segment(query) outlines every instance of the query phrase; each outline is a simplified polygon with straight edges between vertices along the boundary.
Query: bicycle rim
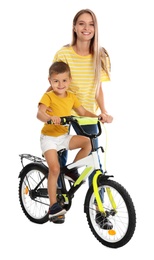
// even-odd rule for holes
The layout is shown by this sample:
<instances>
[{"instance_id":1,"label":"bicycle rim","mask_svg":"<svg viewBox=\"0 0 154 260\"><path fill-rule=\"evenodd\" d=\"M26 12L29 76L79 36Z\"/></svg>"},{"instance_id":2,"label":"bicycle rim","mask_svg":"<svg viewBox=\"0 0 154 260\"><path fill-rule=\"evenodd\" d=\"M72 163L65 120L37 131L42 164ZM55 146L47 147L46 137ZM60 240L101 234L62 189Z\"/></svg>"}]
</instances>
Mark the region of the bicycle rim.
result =
<instances>
[{"instance_id":1,"label":"bicycle rim","mask_svg":"<svg viewBox=\"0 0 154 260\"><path fill-rule=\"evenodd\" d=\"M20 181L20 186L19 190L20 194L19 194L21 205L22 208L27 217L32 221L36 223L43 223L47 221L47 215L49 207L49 198L46 198L41 196L37 196L37 191L42 190L47 191L47 179L46 177L42 183L41 181L44 177L44 173L36 169L32 169L26 173ZM34 194L35 189L37 186L36 193L36 197ZM40 185L37 184L41 183L40 184Z\"/></svg>"},{"instance_id":2,"label":"bicycle rim","mask_svg":"<svg viewBox=\"0 0 154 260\"><path fill-rule=\"evenodd\" d=\"M100 227L99 223L96 223L96 213L97 215L95 197L93 191L89 197L89 208L86 210L87 214L87 218L91 229L96 238L103 244L108 247L117 248L122 246L126 244L131 238L134 232L136 224L136 216L134 206L132 201L129 195L125 189L119 184L113 181L108 181L105 183L109 183L109 185L105 184L99 187L99 190L104 190L103 195L103 205L106 212L113 212L113 207L112 209L111 203L107 194L106 190L108 187L111 191L113 196L116 203L116 213L112 215L112 214L108 216L108 220L112 223L113 227L111 230L106 230Z\"/></svg>"}]
</instances>

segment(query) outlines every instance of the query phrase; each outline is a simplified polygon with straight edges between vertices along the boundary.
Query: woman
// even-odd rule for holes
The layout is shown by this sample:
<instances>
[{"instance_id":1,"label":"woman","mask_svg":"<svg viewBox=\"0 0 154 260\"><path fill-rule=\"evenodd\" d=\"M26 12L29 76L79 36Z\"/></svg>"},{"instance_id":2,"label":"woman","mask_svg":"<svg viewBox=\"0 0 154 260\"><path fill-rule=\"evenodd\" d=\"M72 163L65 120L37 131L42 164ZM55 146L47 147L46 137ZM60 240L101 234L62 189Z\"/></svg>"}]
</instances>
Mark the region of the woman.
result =
<instances>
[{"instance_id":1,"label":"woman","mask_svg":"<svg viewBox=\"0 0 154 260\"><path fill-rule=\"evenodd\" d=\"M72 43L61 48L55 55L53 61L63 61L68 64L71 70L72 80L70 85L69 90L76 94L83 106L87 109L93 113L96 113L99 108L104 122L111 123L113 119L111 115L108 114L105 108L103 91L102 88L102 82L110 80L110 59L108 54L106 50L99 46L98 35L98 27L96 15L89 9L83 9L78 12L75 16L73 20L72 35ZM93 125L89 131L89 126L84 126L84 130L90 132L96 132L96 125ZM49 91L53 88L49 87L47 91Z\"/></svg>"},{"instance_id":2,"label":"woman","mask_svg":"<svg viewBox=\"0 0 154 260\"><path fill-rule=\"evenodd\" d=\"M55 55L53 61L62 61L68 64L71 70L72 81L69 87L69 90L76 94L81 103L85 108L91 112L96 114L98 109L100 110L99 115L100 113L104 123L111 123L113 119L111 115L108 114L105 108L103 91L102 88L102 82L110 80L110 59L108 54L106 50L99 46L98 33L98 27L96 15L89 9L83 9L78 12L75 16L73 20L72 33L72 40L71 44L65 46L60 49ZM85 132L92 133L97 133L97 125L85 125L83 127ZM62 158L62 164L65 165L67 158L67 154L65 153ZM81 135L81 133L73 126L76 133ZM92 179L93 175L89 179L89 184L91 184ZM51 91L52 87L49 87L47 91ZM98 140L96 140L96 144L98 147ZM72 114L76 115L73 111Z\"/></svg>"}]
</instances>

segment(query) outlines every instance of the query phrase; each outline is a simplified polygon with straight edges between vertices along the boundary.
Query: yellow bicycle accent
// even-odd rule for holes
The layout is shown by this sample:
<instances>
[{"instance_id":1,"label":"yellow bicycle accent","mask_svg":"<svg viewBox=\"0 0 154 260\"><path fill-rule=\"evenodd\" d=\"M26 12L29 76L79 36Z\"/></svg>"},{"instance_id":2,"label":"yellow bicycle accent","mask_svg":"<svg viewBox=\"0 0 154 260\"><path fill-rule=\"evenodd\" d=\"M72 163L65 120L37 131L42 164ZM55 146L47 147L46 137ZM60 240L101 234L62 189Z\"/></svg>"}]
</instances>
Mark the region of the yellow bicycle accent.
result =
<instances>
[{"instance_id":1,"label":"yellow bicycle accent","mask_svg":"<svg viewBox=\"0 0 154 260\"><path fill-rule=\"evenodd\" d=\"M88 175L86 174L90 172L89 171L93 168L91 167L86 167L86 169L84 169L84 170L80 176L74 184L74 188L77 184L78 185L84 180L86 175Z\"/></svg>"},{"instance_id":2,"label":"yellow bicycle accent","mask_svg":"<svg viewBox=\"0 0 154 260\"><path fill-rule=\"evenodd\" d=\"M117 207L114 199L110 188L108 186L106 189L109 199L114 210L116 210Z\"/></svg>"},{"instance_id":3,"label":"yellow bicycle accent","mask_svg":"<svg viewBox=\"0 0 154 260\"><path fill-rule=\"evenodd\" d=\"M102 174L103 173L99 170L97 171L96 172L93 178L93 184L94 192L98 208L100 212L104 213L105 216L105 213L106 215L105 210L102 203L99 192L97 182L98 176Z\"/></svg>"}]
</instances>

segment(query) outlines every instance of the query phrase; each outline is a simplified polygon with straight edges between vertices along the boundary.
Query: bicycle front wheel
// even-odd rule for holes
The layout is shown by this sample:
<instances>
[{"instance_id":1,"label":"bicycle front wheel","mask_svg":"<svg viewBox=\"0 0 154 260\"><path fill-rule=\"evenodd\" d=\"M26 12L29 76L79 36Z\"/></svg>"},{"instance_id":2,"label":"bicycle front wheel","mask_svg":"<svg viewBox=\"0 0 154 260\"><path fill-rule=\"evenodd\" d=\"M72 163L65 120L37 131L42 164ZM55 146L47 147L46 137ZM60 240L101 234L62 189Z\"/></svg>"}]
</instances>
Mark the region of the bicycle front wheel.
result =
<instances>
[{"instance_id":1,"label":"bicycle front wheel","mask_svg":"<svg viewBox=\"0 0 154 260\"><path fill-rule=\"evenodd\" d=\"M118 248L124 246L132 237L134 233L136 225L136 214L133 202L130 196L124 187L118 183L112 180L103 180L99 185L99 191L103 192L103 206L106 212L107 220L111 223L112 229L104 229L97 220L97 215L98 211L95 198L95 197L92 185L88 190L85 201L85 208L84 208L89 226L93 234L97 239L101 243L106 246L112 248ZM113 202L114 199L114 204Z\"/></svg>"},{"instance_id":2,"label":"bicycle front wheel","mask_svg":"<svg viewBox=\"0 0 154 260\"><path fill-rule=\"evenodd\" d=\"M38 224L42 224L48 221L49 198L48 196L47 187L47 178L48 170L40 164L34 163L32 163L27 165L23 168L22 173L20 177L19 188L19 199L21 207L27 218L31 221Z\"/></svg>"}]
</instances>

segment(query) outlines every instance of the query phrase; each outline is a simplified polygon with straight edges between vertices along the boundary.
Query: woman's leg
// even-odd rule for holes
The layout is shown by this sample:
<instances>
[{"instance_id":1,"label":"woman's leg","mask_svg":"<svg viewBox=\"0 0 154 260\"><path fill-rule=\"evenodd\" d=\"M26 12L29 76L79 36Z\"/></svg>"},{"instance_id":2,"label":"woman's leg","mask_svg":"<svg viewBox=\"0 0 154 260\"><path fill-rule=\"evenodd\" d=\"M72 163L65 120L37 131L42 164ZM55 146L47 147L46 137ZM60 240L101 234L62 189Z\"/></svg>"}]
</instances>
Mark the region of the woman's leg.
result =
<instances>
[{"instance_id":1,"label":"woman's leg","mask_svg":"<svg viewBox=\"0 0 154 260\"><path fill-rule=\"evenodd\" d=\"M67 150L64 150L59 157L59 161L60 167L64 167L65 166L67 162L68 152ZM61 182L59 177L58 180L58 186L61 187Z\"/></svg>"}]
</instances>

